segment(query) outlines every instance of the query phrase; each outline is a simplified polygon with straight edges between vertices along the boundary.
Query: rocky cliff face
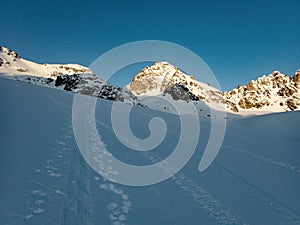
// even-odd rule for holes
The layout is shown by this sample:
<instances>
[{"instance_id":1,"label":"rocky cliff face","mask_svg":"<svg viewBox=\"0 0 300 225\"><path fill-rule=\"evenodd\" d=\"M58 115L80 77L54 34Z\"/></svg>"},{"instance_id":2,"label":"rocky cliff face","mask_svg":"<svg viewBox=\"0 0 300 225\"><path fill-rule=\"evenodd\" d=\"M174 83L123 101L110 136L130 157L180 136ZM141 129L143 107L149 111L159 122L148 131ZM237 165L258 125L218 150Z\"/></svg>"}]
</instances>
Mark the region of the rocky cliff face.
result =
<instances>
[{"instance_id":1,"label":"rocky cliff face","mask_svg":"<svg viewBox=\"0 0 300 225\"><path fill-rule=\"evenodd\" d=\"M293 77L288 76L290 75L283 74L278 71L275 71L271 74L267 76L265 75L261 77L256 80L251 80L248 85L240 86L234 89L229 92L224 92L224 100L229 104L236 109L241 110L256 110L275 111L279 111L294 110L300 108L300 70L298 70Z\"/></svg>"},{"instance_id":2,"label":"rocky cliff face","mask_svg":"<svg viewBox=\"0 0 300 225\"><path fill-rule=\"evenodd\" d=\"M59 75L55 81L55 86L62 88L67 91L71 91L77 93L92 96L99 98L116 101L136 105L140 105L138 98L129 91L123 89L123 88L115 86L101 79L97 76L93 74L83 74L79 75L75 74L73 75Z\"/></svg>"}]
</instances>

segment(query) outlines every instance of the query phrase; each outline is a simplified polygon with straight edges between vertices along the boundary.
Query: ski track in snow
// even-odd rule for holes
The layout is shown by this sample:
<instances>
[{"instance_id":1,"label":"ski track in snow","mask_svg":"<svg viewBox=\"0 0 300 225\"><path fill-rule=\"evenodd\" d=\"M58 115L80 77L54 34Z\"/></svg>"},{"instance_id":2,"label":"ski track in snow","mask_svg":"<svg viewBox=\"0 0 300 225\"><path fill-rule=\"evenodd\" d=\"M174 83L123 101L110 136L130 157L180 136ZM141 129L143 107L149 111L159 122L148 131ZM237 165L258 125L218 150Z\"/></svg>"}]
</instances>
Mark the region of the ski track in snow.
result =
<instances>
[{"instance_id":1,"label":"ski track in snow","mask_svg":"<svg viewBox=\"0 0 300 225\"><path fill-rule=\"evenodd\" d=\"M270 158L265 157L261 155L249 152L240 148L235 148L230 146L224 145L222 145L222 148L224 148L238 152L245 154L256 159L262 160L263 161L267 163L272 165L281 167L299 175L300 173L300 168L296 166L295 166L283 161L277 161ZM199 142L204 142L200 140L199 140Z\"/></svg>"},{"instance_id":2,"label":"ski track in snow","mask_svg":"<svg viewBox=\"0 0 300 225\"><path fill-rule=\"evenodd\" d=\"M177 185L191 197L192 197L194 201L198 203L208 214L212 218L218 222L218 224L247 224L240 220L237 215L234 214L224 207L220 202L215 199L203 188L192 180L187 177L183 172L179 172L170 178L175 182L176 186ZM148 153L142 154L147 158L151 160L152 163L156 163L159 159L152 154ZM169 173L170 168L166 167L163 167L162 170L167 173Z\"/></svg>"},{"instance_id":3,"label":"ski track in snow","mask_svg":"<svg viewBox=\"0 0 300 225\"><path fill-rule=\"evenodd\" d=\"M94 224L92 215L93 211L93 200L90 189L90 171L86 164L82 163L80 155L75 152L76 151L74 148L72 158L67 180L67 188L64 203L61 225L74 224L72 225L81 224L87 224L92 225ZM73 128L70 126L70 130Z\"/></svg>"},{"instance_id":4,"label":"ski track in snow","mask_svg":"<svg viewBox=\"0 0 300 225\"><path fill-rule=\"evenodd\" d=\"M51 149L53 154L43 167L35 169L33 173L41 176L37 179L42 181L44 183L31 184L32 188L31 190L26 190L26 209L23 208L12 214L12 217L19 219L30 224L34 224L39 225L41 221L45 221L46 217L50 217L52 212L47 209L47 203L54 198L64 199L61 214L61 225L69 224L73 224L73 219L77 220L77 224L94 224L92 216L92 198L89 188L89 180L90 176L85 174L79 178L77 173L78 169L78 164L80 164L74 155L74 150L69 149L67 142L71 137L72 125L66 125L68 132L62 139L55 142L56 146ZM131 209L132 205L127 194L115 184L109 181L96 176L95 175L94 180L99 182L99 189L109 192L117 196L118 199L108 203L107 208L112 212L108 216L112 225L125 225L126 220ZM64 160L65 155L73 159L63 163L68 167L68 177L62 176L57 160ZM58 188L56 184L60 181L56 179L67 179L67 186L64 191ZM89 173L89 168L80 168L80 173ZM79 213L85 215L78 221L75 216ZM66 216L71 213L75 217ZM78 208L78 205L83 205L83 208ZM46 183L44 182L45 178L47 179ZM66 128L62 128L62 130L66 130Z\"/></svg>"},{"instance_id":5,"label":"ski track in snow","mask_svg":"<svg viewBox=\"0 0 300 225\"><path fill-rule=\"evenodd\" d=\"M208 212L208 214L220 224L246 224L240 220L237 215L235 215L224 207L223 205L211 196L208 192L193 181L185 176L186 175L181 172L179 172L171 178L177 185L191 196L193 197L196 202L200 204L203 209Z\"/></svg>"},{"instance_id":6,"label":"ski track in snow","mask_svg":"<svg viewBox=\"0 0 300 225\"><path fill-rule=\"evenodd\" d=\"M245 189L247 193L249 193L256 199L268 207L277 212L282 212L288 219L292 224L300 224L300 217L299 213L283 203L277 200L272 196L268 194L253 184L247 181L233 172L227 169L219 163L215 162L218 166L236 181L240 188ZM261 155L252 153L239 148L234 148L230 146L222 145L222 147L238 152L245 154L256 159L264 161L266 163L283 168L283 169L287 169L293 173L300 174L300 169L297 167L289 164L283 161L279 162L269 158L267 158Z\"/></svg>"},{"instance_id":7,"label":"ski track in snow","mask_svg":"<svg viewBox=\"0 0 300 225\"><path fill-rule=\"evenodd\" d=\"M182 172L178 172L178 173L174 175L171 179L184 191L193 198L195 202L196 202L207 212L209 216L216 220L220 224L247 224L241 221L238 217L228 210L219 202L211 196L208 192L193 181L185 176ZM151 154L147 153L143 153L144 156L152 161L153 164L160 160L155 156ZM113 132L112 128L100 121L95 120L100 124L107 129ZM170 168L165 167L161 169L165 172L169 173Z\"/></svg>"},{"instance_id":8,"label":"ski track in snow","mask_svg":"<svg viewBox=\"0 0 300 225\"><path fill-rule=\"evenodd\" d=\"M200 204L203 209L207 211L209 215L213 218L220 224L245 224L245 222L241 221L236 215L232 214L229 210L225 209L223 205L212 197L209 193L193 181L185 176L181 171L171 178L177 185L192 197L196 202ZM282 212L287 219L292 224L299 224L299 213L285 205L284 203L280 202L254 185L248 182L227 169L218 164L221 168L229 174L242 189L246 190L246 193L250 193L255 199L273 210L277 212ZM228 146L222 146L222 147L242 153L263 161L269 164L280 167L284 169L287 169L296 174L300 174L300 169L283 161L279 162L272 159L237 148L235 148ZM151 160L153 163L157 162L157 158L152 155L144 154L144 156ZM168 170L168 168L163 168L164 170Z\"/></svg>"},{"instance_id":9,"label":"ski track in snow","mask_svg":"<svg viewBox=\"0 0 300 225\"><path fill-rule=\"evenodd\" d=\"M72 107L59 101L51 96L51 95L48 94L47 96L50 100L51 101L54 103L69 109L72 109Z\"/></svg>"},{"instance_id":10,"label":"ski track in snow","mask_svg":"<svg viewBox=\"0 0 300 225\"><path fill-rule=\"evenodd\" d=\"M108 204L107 207L111 212L109 216L110 216L111 224L114 225L125 225L125 223L132 205L129 199L129 197L121 188L117 187L117 184L111 182L103 178L103 183L99 184L99 188L103 190L108 191L118 196L119 200L118 202L114 201ZM95 160L100 164L98 165L102 165L103 160L105 160L105 154L104 150L99 147L95 141L97 140L98 134L91 131L90 131L89 135L90 139L93 143L93 148L92 150L98 153L96 158L95 156L94 160ZM102 171L112 178L117 174L117 171L111 166L104 168L104 164L103 167ZM92 119L88 117L87 120L90 126L92 126ZM95 177L94 180L99 180L99 177Z\"/></svg>"},{"instance_id":11,"label":"ski track in snow","mask_svg":"<svg viewBox=\"0 0 300 225\"><path fill-rule=\"evenodd\" d=\"M69 165L67 177L65 178L67 181L66 193L64 194L64 198L60 225L71 224L87 224L92 225L94 224L92 214L93 210L92 199L90 188L90 170L83 164L79 161L81 160L79 155L75 153L76 149L70 149L72 155L68 163ZM65 126L67 130L68 134L61 140L57 140L56 143L60 145L62 149L67 149L67 142L73 135L73 130L72 119L70 118L69 122L67 122ZM49 100L50 100L54 103L69 109L72 109L72 107L48 95ZM56 156L59 158L63 158L63 155L59 154ZM82 215L79 219L78 215ZM79 165L80 169L77 169Z\"/></svg>"},{"instance_id":12,"label":"ski track in snow","mask_svg":"<svg viewBox=\"0 0 300 225\"><path fill-rule=\"evenodd\" d=\"M179 172L171 178L177 185L191 196L196 202L200 204L203 209L207 211L210 216L216 220L220 224L245 224L235 215L225 209L223 205L216 200L205 190L181 172ZM237 175L216 162L215 162L222 170L226 172L228 177L226 179L230 179L242 189L247 193L249 193L252 197L266 206L276 212L282 213L285 218L292 224L300 224L300 217L299 213L283 203L279 201L275 198L253 184L247 181L243 178ZM254 157L273 164L277 166L281 166L284 168L290 169L290 167L285 167L286 164L272 163L275 161L268 160L262 156ZM143 154L154 163L158 161L158 159L148 153ZM161 168L167 172L168 168ZM242 152L246 154L251 153L244 151ZM254 153L252 157L256 156ZM295 172L294 170L291 171Z\"/></svg>"},{"instance_id":13,"label":"ski track in snow","mask_svg":"<svg viewBox=\"0 0 300 225\"><path fill-rule=\"evenodd\" d=\"M36 184L41 187L32 191L29 191L28 195L32 201L28 201L26 207L28 212L26 215L16 212L12 216L20 218L25 221L30 221L34 224L38 224L32 220L40 214L46 216L51 213L46 211L47 200L56 195L68 198L68 196L62 191L57 188L55 184L55 179L59 179L62 176L54 162L58 159L62 159L66 154L70 154L70 150L66 145L66 139L70 138L70 133L64 137L63 141L57 141L56 143L60 149L57 153L57 148L52 149L54 153L51 159L47 161L47 165L43 168L39 168L34 171L34 173L45 174L51 178L52 185L48 187L40 183ZM210 217L214 219L220 224L246 224L228 210L219 202L215 199L205 190L181 172L179 172L171 178L176 185L177 185L190 196L207 212ZM227 176L231 177L240 188L244 189L260 202L275 211L283 213L290 222L294 224L299 224L299 219L300 215L295 211L277 200L246 180L227 169L218 163L218 166L223 170L227 172ZM120 201L113 201L107 204L107 208L111 211L110 216L111 224L116 225L125 225L127 217L132 205L124 191L116 185L104 179L99 185L99 188L117 195ZM287 169L297 174L300 174L300 168L289 164L283 161L279 162L261 155L252 153L241 149L228 146L222 146L222 147L251 156L256 159L261 160L269 164ZM153 155L143 154L154 163L158 160ZM49 96L50 99L57 104L70 108L70 107L54 99ZM116 172L111 167L109 172L113 174ZM101 179L98 177L93 178L97 181ZM71 125L67 125L69 129L72 129ZM66 224L67 221L62 221L62 224ZM94 133L91 137L92 140L93 138ZM168 170L168 168L164 168L164 170ZM88 224L92 224L90 220Z\"/></svg>"},{"instance_id":14,"label":"ski track in snow","mask_svg":"<svg viewBox=\"0 0 300 225\"><path fill-rule=\"evenodd\" d=\"M65 179L59 171L64 169L59 166L67 166L68 162L61 163L61 159L62 160L70 155L70 149L66 145L64 141L56 141L55 146L51 148L52 153L44 166L40 168L36 168L33 172L38 179L36 184L33 180L29 187L31 188L24 191L24 197L27 199L24 208L20 209L16 212L12 214L13 217L22 219L25 223L27 221L31 224L40 224L40 221L44 221L45 218L50 217L51 213L51 209L48 209L47 203L55 201L65 197L65 194L60 185L61 179ZM67 133L63 138L66 140L71 138L70 133ZM66 131L66 126L62 127L62 131Z\"/></svg>"},{"instance_id":15,"label":"ski track in snow","mask_svg":"<svg viewBox=\"0 0 300 225\"><path fill-rule=\"evenodd\" d=\"M292 224L300 224L300 217L299 213L283 203L279 201L275 198L256 186L238 175L222 166L221 164L216 162L217 165L224 171L225 171L230 178L225 178L228 179L232 178L230 179L236 180L233 182L243 189L247 191L245 192L248 193L252 195L252 197L274 211L282 213L291 223Z\"/></svg>"},{"instance_id":16,"label":"ski track in snow","mask_svg":"<svg viewBox=\"0 0 300 225\"><path fill-rule=\"evenodd\" d=\"M273 164L271 165L282 167L282 168L290 170L290 171L299 175L300 175L300 168L296 166L292 165L289 164L283 161L281 161L279 162L270 158L267 158L261 155L252 153L239 148L235 148L228 146L221 146L223 147L232 150L242 153L246 154L252 157L263 161L269 164Z\"/></svg>"}]
</instances>

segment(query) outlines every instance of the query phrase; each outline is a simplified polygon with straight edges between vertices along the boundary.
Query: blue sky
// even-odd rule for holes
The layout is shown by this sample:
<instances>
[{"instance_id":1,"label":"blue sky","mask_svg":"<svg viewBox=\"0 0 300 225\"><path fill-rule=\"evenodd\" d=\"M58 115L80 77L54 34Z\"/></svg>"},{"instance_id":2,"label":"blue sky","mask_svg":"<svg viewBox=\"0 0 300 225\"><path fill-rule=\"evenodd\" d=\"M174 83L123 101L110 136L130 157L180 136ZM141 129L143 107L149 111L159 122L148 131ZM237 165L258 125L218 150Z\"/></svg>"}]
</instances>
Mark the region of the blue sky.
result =
<instances>
[{"instance_id":1,"label":"blue sky","mask_svg":"<svg viewBox=\"0 0 300 225\"><path fill-rule=\"evenodd\" d=\"M37 62L60 63L72 62L82 64L87 66L103 53L119 45L134 41L152 39L174 42L188 48L197 54L205 61L215 74L223 90L228 90L239 84L244 84L257 77L271 72L276 69L291 75L300 67L300 1L295 0L277 1L218 1L214 0L198 1L104 1L57 1L14 0L2 2L0 18L1 23L0 44L15 50L23 57Z\"/></svg>"}]
</instances>

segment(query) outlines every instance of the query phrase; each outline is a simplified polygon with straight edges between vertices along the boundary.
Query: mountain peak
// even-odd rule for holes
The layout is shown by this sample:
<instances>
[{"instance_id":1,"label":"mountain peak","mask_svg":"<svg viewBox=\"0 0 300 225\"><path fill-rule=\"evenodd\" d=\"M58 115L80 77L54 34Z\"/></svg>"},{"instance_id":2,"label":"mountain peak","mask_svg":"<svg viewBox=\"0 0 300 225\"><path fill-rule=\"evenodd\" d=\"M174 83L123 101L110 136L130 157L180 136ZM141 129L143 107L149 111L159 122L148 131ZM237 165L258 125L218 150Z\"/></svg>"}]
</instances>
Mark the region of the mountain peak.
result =
<instances>
[{"instance_id":1,"label":"mountain peak","mask_svg":"<svg viewBox=\"0 0 300 225\"><path fill-rule=\"evenodd\" d=\"M195 95L199 98L208 103L212 99L219 99L220 91L217 89L209 85L195 80L193 75L188 75L184 73L178 68L174 66L167 62L155 62L152 66L148 66L143 69L133 78L131 83L125 87L132 92L137 96L149 96L158 95L168 91L173 86L177 84L183 85L191 91Z\"/></svg>"},{"instance_id":2,"label":"mountain peak","mask_svg":"<svg viewBox=\"0 0 300 225\"><path fill-rule=\"evenodd\" d=\"M292 79L298 88L300 87L300 69L298 69L295 73L295 74Z\"/></svg>"}]
</instances>

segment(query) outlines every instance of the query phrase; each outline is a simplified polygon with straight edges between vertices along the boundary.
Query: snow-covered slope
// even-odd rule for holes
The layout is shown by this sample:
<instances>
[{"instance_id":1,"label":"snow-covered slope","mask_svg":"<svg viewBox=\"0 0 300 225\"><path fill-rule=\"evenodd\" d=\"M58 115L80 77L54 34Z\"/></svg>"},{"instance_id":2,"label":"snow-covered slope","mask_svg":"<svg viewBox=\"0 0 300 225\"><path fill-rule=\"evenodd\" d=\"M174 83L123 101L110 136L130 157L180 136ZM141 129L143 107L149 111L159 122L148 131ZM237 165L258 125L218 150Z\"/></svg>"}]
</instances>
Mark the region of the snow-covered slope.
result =
<instances>
[{"instance_id":1,"label":"snow-covered slope","mask_svg":"<svg viewBox=\"0 0 300 225\"><path fill-rule=\"evenodd\" d=\"M132 91L136 96L152 96L170 94L175 100L180 99L196 101L200 100L206 103L211 107L226 110L229 112L242 113L244 114L259 113L282 112L300 109L300 70L292 77L282 74L278 71L274 71L271 75L261 77L254 81L253 80L247 85L236 88L229 92L223 92L202 82L196 81L192 75L188 76L176 67L166 62L157 62L153 65L145 68L134 77L131 83L126 86L127 89Z\"/></svg>"},{"instance_id":2,"label":"snow-covered slope","mask_svg":"<svg viewBox=\"0 0 300 225\"><path fill-rule=\"evenodd\" d=\"M0 73L10 76L18 75L17 76L27 75L39 77L55 79L59 75L66 74L70 75L74 74L93 73L89 68L76 64L40 64L21 58L16 52L4 47L0 46Z\"/></svg>"},{"instance_id":3,"label":"snow-covered slope","mask_svg":"<svg viewBox=\"0 0 300 225\"><path fill-rule=\"evenodd\" d=\"M33 84L41 85L82 94L126 103L136 105L140 105L138 99L129 91L123 89L123 88L115 86L105 81L94 74L89 68L76 64L39 64L27 60L20 57L16 52L4 47L0 46L0 75L6 77Z\"/></svg>"},{"instance_id":4,"label":"snow-covered slope","mask_svg":"<svg viewBox=\"0 0 300 225\"><path fill-rule=\"evenodd\" d=\"M299 112L291 112L243 118L234 114L234 119L228 118L226 135L220 153L212 165L206 171L199 173L197 169L200 159L207 144L211 126L209 118L199 116L201 129L200 139L193 157L181 171L166 181L146 187L133 187L112 183L102 178L85 162L78 149L73 134L71 118L74 94L12 80L0 78L0 102L1 106L0 147L0 220L2 225L51 225L55 224L68 225L104 224L123 225L134 225L145 224L149 225L168 224L184 225L215 224L300 224L300 208L299 193L300 187ZM153 117L161 117L169 129L163 142L154 151L144 152L134 151L121 144L116 137L110 119L112 102L100 99L96 109L96 119L99 133L107 148L119 160L135 165L148 165L167 157L177 144L180 136L180 122L177 116L134 106L129 122L133 132L140 138L146 138L150 135L149 122ZM129 105L116 103L123 107L125 112ZM188 131L189 135L193 141L194 134ZM109 172L114 172L112 167Z\"/></svg>"}]
</instances>

